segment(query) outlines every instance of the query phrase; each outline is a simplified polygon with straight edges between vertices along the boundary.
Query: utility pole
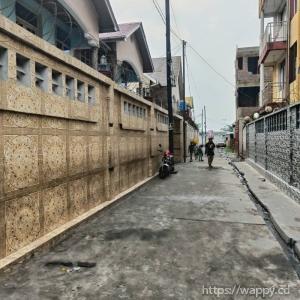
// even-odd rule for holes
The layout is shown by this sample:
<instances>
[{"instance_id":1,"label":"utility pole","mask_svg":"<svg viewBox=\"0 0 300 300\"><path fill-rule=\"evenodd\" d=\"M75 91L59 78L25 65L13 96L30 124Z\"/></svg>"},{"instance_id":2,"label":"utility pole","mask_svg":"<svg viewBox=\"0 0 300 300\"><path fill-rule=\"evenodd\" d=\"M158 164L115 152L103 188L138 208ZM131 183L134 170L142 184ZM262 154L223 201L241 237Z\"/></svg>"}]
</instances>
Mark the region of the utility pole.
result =
<instances>
[{"instance_id":1,"label":"utility pole","mask_svg":"<svg viewBox=\"0 0 300 300\"><path fill-rule=\"evenodd\" d=\"M174 156L174 120L173 113L172 92L172 82L171 78L172 72L172 64L171 43L171 34L170 13L170 2L169 0L165 0L166 18L166 48L167 70L167 94L168 104L169 126L169 150Z\"/></svg>"},{"instance_id":2,"label":"utility pole","mask_svg":"<svg viewBox=\"0 0 300 300\"><path fill-rule=\"evenodd\" d=\"M183 102L184 106L183 117L183 136L184 142L183 140L184 152L184 161L186 164L186 152L187 148L186 133L186 103L185 99L186 95L186 88L185 90L186 84L185 80L186 76L185 71L185 66L186 48L186 41L182 40L183 46Z\"/></svg>"}]
</instances>

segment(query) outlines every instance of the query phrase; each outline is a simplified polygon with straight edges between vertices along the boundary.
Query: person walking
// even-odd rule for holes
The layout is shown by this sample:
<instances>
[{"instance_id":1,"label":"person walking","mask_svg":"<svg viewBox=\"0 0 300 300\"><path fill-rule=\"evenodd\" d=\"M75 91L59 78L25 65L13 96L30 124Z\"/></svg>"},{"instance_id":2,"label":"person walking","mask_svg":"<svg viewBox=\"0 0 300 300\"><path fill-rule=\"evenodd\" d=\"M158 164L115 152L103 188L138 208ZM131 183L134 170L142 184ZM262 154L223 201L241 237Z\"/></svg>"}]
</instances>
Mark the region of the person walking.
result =
<instances>
[{"instance_id":1,"label":"person walking","mask_svg":"<svg viewBox=\"0 0 300 300\"><path fill-rule=\"evenodd\" d=\"M198 155L199 159L199 161L203 161L203 150L202 149L203 145L199 145L197 148Z\"/></svg>"},{"instance_id":2,"label":"person walking","mask_svg":"<svg viewBox=\"0 0 300 300\"><path fill-rule=\"evenodd\" d=\"M193 142L191 141L190 145L189 146L190 161L191 163L193 160L193 155L195 150L195 146Z\"/></svg>"},{"instance_id":3,"label":"person walking","mask_svg":"<svg viewBox=\"0 0 300 300\"><path fill-rule=\"evenodd\" d=\"M213 139L214 138L210 137L208 143L206 143L205 148L205 154L207 155L208 159L208 164L210 169L212 168L212 164L214 159L215 152L214 154L215 147L215 143L214 145Z\"/></svg>"}]
</instances>

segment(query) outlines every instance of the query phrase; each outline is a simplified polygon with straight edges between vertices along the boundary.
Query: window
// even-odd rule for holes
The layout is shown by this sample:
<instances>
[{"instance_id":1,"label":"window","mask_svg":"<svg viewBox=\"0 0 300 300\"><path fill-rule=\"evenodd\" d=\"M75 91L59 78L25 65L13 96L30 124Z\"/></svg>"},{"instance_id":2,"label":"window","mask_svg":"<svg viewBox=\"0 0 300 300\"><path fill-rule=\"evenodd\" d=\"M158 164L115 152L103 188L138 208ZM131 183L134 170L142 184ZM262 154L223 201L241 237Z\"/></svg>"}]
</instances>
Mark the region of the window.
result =
<instances>
[{"instance_id":1,"label":"window","mask_svg":"<svg viewBox=\"0 0 300 300\"><path fill-rule=\"evenodd\" d=\"M257 56L255 57L248 57L248 71L253 74L258 74L258 65L259 57Z\"/></svg>"},{"instance_id":2,"label":"window","mask_svg":"<svg viewBox=\"0 0 300 300\"><path fill-rule=\"evenodd\" d=\"M254 107L258 106L259 94L260 88L258 87L243 87L238 89L238 97L237 101L238 107Z\"/></svg>"},{"instance_id":3,"label":"window","mask_svg":"<svg viewBox=\"0 0 300 300\"><path fill-rule=\"evenodd\" d=\"M71 42L70 37L69 39L70 34L66 32L62 29L60 27L56 27L56 47L64 51L69 51L71 48Z\"/></svg>"},{"instance_id":4,"label":"window","mask_svg":"<svg viewBox=\"0 0 300 300\"><path fill-rule=\"evenodd\" d=\"M15 10L16 16L16 23L20 26L24 28L34 34L39 35L40 31L39 30L39 23L38 16L18 2L16 2Z\"/></svg>"},{"instance_id":5,"label":"window","mask_svg":"<svg viewBox=\"0 0 300 300\"><path fill-rule=\"evenodd\" d=\"M296 76L297 70L296 72L297 66L297 41L290 49L290 67L289 82L291 83L296 80Z\"/></svg>"},{"instance_id":6,"label":"window","mask_svg":"<svg viewBox=\"0 0 300 300\"><path fill-rule=\"evenodd\" d=\"M58 95L62 96L63 92L62 81L62 74L60 72L53 70L52 71L52 92Z\"/></svg>"},{"instance_id":7,"label":"window","mask_svg":"<svg viewBox=\"0 0 300 300\"><path fill-rule=\"evenodd\" d=\"M17 81L22 84L28 86L30 86L31 81L30 66L30 60L27 58L18 54L16 56L16 73Z\"/></svg>"},{"instance_id":8,"label":"window","mask_svg":"<svg viewBox=\"0 0 300 300\"><path fill-rule=\"evenodd\" d=\"M129 115L132 115L132 104L129 103L128 106Z\"/></svg>"},{"instance_id":9,"label":"window","mask_svg":"<svg viewBox=\"0 0 300 300\"><path fill-rule=\"evenodd\" d=\"M95 104L95 87L90 85L88 85L88 103L91 105Z\"/></svg>"},{"instance_id":10,"label":"window","mask_svg":"<svg viewBox=\"0 0 300 300\"><path fill-rule=\"evenodd\" d=\"M74 90L74 78L67 76L66 75L65 84L65 96L71 99L74 99L75 95Z\"/></svg>"},{"instance_id":11,"label":"window","mask_svg":"<svg viewBox=\"0 0 300 300\"><path fill-rule=\"evenodd\" d=\"M8 62L7 49L0 47L0 80L7 80L8 76L7 72L8 70Z\"/></svg>"},{"instance_id":12,"label":"window","mask_svg":"<svg viewBox=\"0 0 300 300\"><path fill-rule=\"evenodd\" d=\"M133 116L136 117L136 107L137 106L133 105Z\"/></svg>"},{"instance_id":13,"label":"window","mask_svg":"<svg viewBox=\"0 0 300 300\"><path fill-rule=\"evenodd\" d=\"M85 86L83 82L78 80L77 81L77 100L81 102L85 102Z\"/></svg>"},{"instance_id":14,"label":"window","mask_svg":"<svg viewBox=\"0 0 300 300\"><path fill-rule=\"evenodd\" d=\"M48 71L47 67L39 63L35 63L35 83L36 87L41 89L41 90L45 91L47 90L48 76Z\"/></svg>"},{"instance_id":15,"label":"window","mask_svg":"<svg viewBox=\"0 0 300 300\"><path fill-rule=\"evenodd\" d=\"M238 68L239 70L243 70L243 57L239 57L238 60Z\"/></svg>"},{"instance_id":16,"label":"window","mask_svg":"<svg viewBox=\"0 0 300 300\"><path fill-rule=\"evenodd\" d=\"M76 57L84 63L90 66L92 65L92 51L89 49L82 49L78 50L78 58L76 54Z\"/></svg>"},{"instance_id":17,"label":"window","mask_svg":"<svg viewBox=\"0 0 300 300\"><path fill-rule=\"evenodd\" d=\"M129 114L129 109L128 102L124 102L124 112L125 114Z\"/></svg>"},{"instance_id":18,"label":"window","mask_svg":"<svg viewBox=\"0 0 300 300\"><path fill-rule=\"evenodd\" d=\"M285 60L280 64L279 79L279 88L280 90L284 90L285 84Z\"/></svg>"}]
</instances>

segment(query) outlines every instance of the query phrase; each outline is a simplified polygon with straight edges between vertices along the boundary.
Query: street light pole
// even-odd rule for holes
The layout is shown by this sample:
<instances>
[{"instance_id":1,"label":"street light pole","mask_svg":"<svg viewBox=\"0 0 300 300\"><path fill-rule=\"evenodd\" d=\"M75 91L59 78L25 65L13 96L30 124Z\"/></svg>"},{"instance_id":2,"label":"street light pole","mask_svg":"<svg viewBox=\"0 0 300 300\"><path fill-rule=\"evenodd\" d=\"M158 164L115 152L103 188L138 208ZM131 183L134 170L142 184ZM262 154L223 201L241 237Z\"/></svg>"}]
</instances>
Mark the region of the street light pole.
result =
<instances>
[{"instance_id":1,"label":"street light pole","mask_svg":"<svg viewBox=\"0 0 300 300\"><path fill-rule=\"evenodd\" d=\"M166 18L166 48L167 70L167 95L168 105L169 127L169 150L174 156L174 120L173 113L172 92L172 77L171 79L172 71L172 64L171 43L171 34L170 13L170 4L169 0L165 0Z\"/></svg>"}]
</instances>

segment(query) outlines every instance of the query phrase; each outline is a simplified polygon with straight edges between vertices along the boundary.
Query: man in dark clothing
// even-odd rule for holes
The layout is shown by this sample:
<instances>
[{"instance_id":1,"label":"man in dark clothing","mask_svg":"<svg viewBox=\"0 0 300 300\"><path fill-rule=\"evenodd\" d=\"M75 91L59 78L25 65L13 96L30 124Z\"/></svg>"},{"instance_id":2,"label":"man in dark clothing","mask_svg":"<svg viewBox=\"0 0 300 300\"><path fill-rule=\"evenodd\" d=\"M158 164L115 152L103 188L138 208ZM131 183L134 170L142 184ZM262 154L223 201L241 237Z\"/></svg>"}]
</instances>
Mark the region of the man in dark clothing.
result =
<instances>
[{"instance_id":1,"label":"man in dark clothing","mask_svg":"<svg viewBox=\"0 0 300 300\"><path fill-rule=\"evenodd\" d=\"M215 145L213 141L213 138L209 138L209 140L207 144L206 142L205 149L205 154L206 154L208 158L208 162L209 168L212 168L212 164L214 159L215 152L214 154L215 146Z\"/></svg>"},{"instance_id":2,"label":"man in dark clothing","mask_svg":"<svg viewBox=\"0 0 300 300\"><path fill-rule=\"evenodd\" d=\"M195 148L195 146L193 142L191 142L189 146L190 160L191 163L193 160L193 155Z\"/></svg>"}]
</instances>

